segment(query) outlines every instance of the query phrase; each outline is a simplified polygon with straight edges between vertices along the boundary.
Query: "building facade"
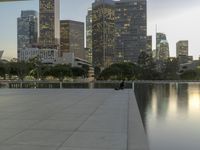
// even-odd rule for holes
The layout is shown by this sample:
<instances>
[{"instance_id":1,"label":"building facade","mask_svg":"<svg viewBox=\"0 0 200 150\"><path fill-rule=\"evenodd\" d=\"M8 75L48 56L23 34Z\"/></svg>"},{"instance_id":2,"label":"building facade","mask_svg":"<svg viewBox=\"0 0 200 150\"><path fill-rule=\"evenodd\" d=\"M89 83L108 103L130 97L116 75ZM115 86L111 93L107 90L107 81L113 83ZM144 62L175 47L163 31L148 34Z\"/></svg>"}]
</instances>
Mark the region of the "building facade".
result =
<instances>
[{"instance_id":1,"label":"building facade","mask_svg":"<svg viewBox=\"0 0 200 150\"><path fill-rule=\"evenodd\" d=\"M76 58L77 57L78 57L82 59L85 59L84 39L84 24L85 23L76 21L68 20L61 20L60 25L60 32L61 36L60 43L60 48L61 56L64 53L74 53Z\"/></svg>"},{"instance_id":2,"label":"building facade","mask_svg":"<svg viewBox=\"0 0 200 150\"><path fill-rule=\"evenodd\" d=\"M21 14L21 18L20 16L17 20L17 51L18 59L21 60L20 56L21 50L25 48L32 47L32 45L37 43L38 37L38 13L35 11L27 10L29 11L22 11Z\"/></svg>"},{"instance_id":3,"label":"building facade","mask_svg":"<svg viewBox=\"0 0 200 150\"><path fill-rule=\"evenodd\" d=\"M186 39L185 41L178 41L176 44L176 54L177 58L180 56L188 56L189 50L189 43Z\"/></svg>"},{"instance_id":4,"label":"building facade","mask_svg":"<svg viewBox=\"0 0 200 150\"><path fill-rule=\"evenodd\" d=\"M56 61L58 57L58 50L56 49L48 49L32 48L26 48L22 50L21 51L20 55L21 61L25 61L26 62L30 60L30 59L37 58L43 63L48 64L54 64Z\"/></svg>"},{"instance_id":5,"label":"building facade","mask_svg":"<svg viewBox=\"0 0 200 150\"><path fill-rule=\"evenodd\" d=\"M160 60L160 53L161 41L167 41L167 38L165 34L163 33L156 33L156 60Z\"/></svg>"},{"instance_id":6,"label":"building facade","mask_svg":"<svg viewBox=\"0 0 200 150\"><path fill-rule=\"evenodd\" d=\"M152 36L147 36L147 47L146 51L149 56L153 56L152 47Z\"/></svg>"},{"instance_id":7,"label":"building facade","mask_svg":"<svg viewBox=\"0 0 200 150\"><path fill-rule=\"evenodd\" d=\"M86 54L86 58L92 65L92 9L88 9L88 12L86 18L86 48L87 52Z\"/></svg>"},{"instance_id":8,"label":"building facade","mask_svg":"<svg viewBox=\"0 0 200 150\"><path fill-rule=\"evenodd\" d=\"M39 33L39 43L42 49L43 48L54 48L58 47L60 40L60 0L39 0L39 8L40 12L39 23L40 32Z\"/></svg>"},{"instance_id":9,"label":"building facade","mask_svg":"<svg viewBox=\"0 0 200 150\"><path fill-rule=\"evenodd\" d=\"M169 42L168 44L167 40L161 40L159 44L157 45L158 47L157 46L158 50L158 60L163 61L167 60L170 56L169 49Z\"/></svg>"},{"instance_id":10,"label":"building facade","mask_svg":"<svg viewBox=\"0 0 200 150\"><path fill-rule=\"evenodd\" d=\"M117 62L121 61L130 62L137 62L139 56L142 51L146 51L147 37L147 4L146 0L121 0L115 2L115 16L116 32L115 49L116 47L115 57Z\"/></svg>"},{"instance_id":11,"label":"building facade","mask_svg":"<svg viewBox=\"0 0 200 150\"><path fill-rule=\"evenodd\" d=\"M115 35L115 6L113 1L111 0L95 0L95 1L92 5L92 49L93 65L102 68L104 68L108 66L114 62L114 55Z\"/></svg>"}]
</instances>

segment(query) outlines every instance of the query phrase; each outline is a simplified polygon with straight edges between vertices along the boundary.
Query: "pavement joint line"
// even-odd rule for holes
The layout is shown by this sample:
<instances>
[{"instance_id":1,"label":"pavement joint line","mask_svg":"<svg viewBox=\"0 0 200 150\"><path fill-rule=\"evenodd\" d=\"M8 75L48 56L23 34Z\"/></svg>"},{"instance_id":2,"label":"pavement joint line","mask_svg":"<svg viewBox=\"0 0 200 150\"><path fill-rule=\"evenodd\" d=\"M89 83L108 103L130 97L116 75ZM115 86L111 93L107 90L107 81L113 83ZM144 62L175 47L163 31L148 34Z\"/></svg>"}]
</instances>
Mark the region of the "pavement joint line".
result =
<instances>
[{"instance_id":1,"label":"pavement joint line","mask_svg":"<svg viewBox=\"0 0 200 150\"><path fill-rule=\"evenodd\" d=\"M25 130L20 131L14 135L13 136L1 141L0 144L5 142L23 133L24 132L29 130L29 128L28 128L24 129ZM83 97L80 99L81 100L77 102L77 104L85 99L85 98L89 97L94 93L92 93L88 95L83 98ZM29 126L33 126L39 123L40 122L44 121L44 119L39 119L38 122L35 123ZM72 107L70 106L76 105L76 103L73 104L67 107ZM48 116L50 117L53 115ZM28 120L26 119L25 119L23 120ZM65 109L66 109L66 108L65 107ZM63 108L63 110L64 110L64 109ZM47 118L47 120L48 120L48 119Z\"/></svg>"},{"instance_id":2,"label":"pavement joint line","mask_svg":"<svg viewBox=\"0 0 200 150\"><path fill-rule=\"evenodd\" d=\"M79 130L83 124L87 122L92 115L93 117L93 113L94 115L100 107L104 105L102 104L106 104L105 103L109 98L110 97L113 95L109 94L109 97L104 100L93 112L89 115L88 116L79 126L80 127L76 127L78 128L74 131L73 131L71 136L70 136L59 146L58 147L56 150L58 150L63 147L63 146L68 140L69 139L74 135L74 132L75 134L78 130L79 132Z\"/></svg>"},{"instance_id":3,"label":"pavement joint line","mask_svg":"<svg viewBox=\"0 0 200 150\"><path fill-rule=\"evenodd\" d=\"M95 90L88 91L84 91L88 94L81 93L83 94L78 94L78 96L74 96L71 100L70 98L70 103L68 103L62 107L62 104L65 104L65 98L68 93L68 92L64 94L56 93L60 96L55 97L57 98L61 96L65 96L63 100L61 99L60 103L58 105L52 101L45 101L50 105L51 103L55 104L53 107L49 107L47 108L51 108L47 110L62 108L57 111L52 111L54 112L48 115L48 112L46 116L39 119L22 119L23 120L33 120L37 121L35 122L26 128L19 130L19 132L2 141L0 144L0 146L2 142L2 146L7 145L7 146L12 145L32 146L45 147L49 147L48 145L44 145L40 143L36 144L22 143L4 143L7 141L21 134L26 131L32 130L33 131L46 131L54 131L54 129L32 129L29 127L36 125L42 121L49 120L49 118L56 114L58 114L64 110L69 108L80 104L80 106L89 104L93 99L95 99L94 103L91 107L95 109L90 109L93 111L89 111L81 122L79 126L74 130L69 131L65 130L59 130L60 132L64 131L69 133L67 138L63 136L63 140L56 146L51 146L56 149L54 150L59 150L60 148L69 147L64 145L74 134L81 132L80 128L93 116L97 113L99 109L100 113L102 110L105 114L110 108L115 108L112 111L116 112L116 109L121 112L116 114L121 116L119 117L125 119L120 121L126 124L122 127L126 130L123 130L124 138L124 140L128 140L127 137L128 129L126 126L129 124L125 122L128 121L128 106L127 106L130 99L131 92L130 90L121 92L116 92L115 90L111 90L107 92L104 91L96 92L96 90ZM86 132L93 132L97 133L97 131L83 131L83 133ZM127 147L126 142L127 141L123 141L125 142L123 147L125 148ZM106 131L98 131L101 133L109 133ZM42 105L46 105L42 101ZM88 97L93 97L89 100ZM75 101L74 103L72 99L76 100ZM97 119L101 121L101 118ZM15 119L20 121L21 119ZM38 105L33 105L34 107ZM89 107L91 106L89 105L87 106ZM43 113L43 111L40 112ZM76 93L75 91L74 94ZM80 96L83 95L85 96Z\"/></svg>"}]
</instances>

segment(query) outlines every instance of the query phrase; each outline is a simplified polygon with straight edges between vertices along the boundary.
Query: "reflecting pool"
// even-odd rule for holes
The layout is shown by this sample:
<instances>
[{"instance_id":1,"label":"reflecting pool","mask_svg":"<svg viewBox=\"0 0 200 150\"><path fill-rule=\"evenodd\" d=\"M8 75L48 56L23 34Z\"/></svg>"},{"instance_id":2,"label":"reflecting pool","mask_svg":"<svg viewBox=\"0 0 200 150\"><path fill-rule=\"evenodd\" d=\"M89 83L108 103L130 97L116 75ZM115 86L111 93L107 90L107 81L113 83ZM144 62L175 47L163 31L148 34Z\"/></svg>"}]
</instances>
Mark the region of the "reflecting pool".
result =
<instances>
[{"instance_id":1,"label":"reflecting pool","mask_svg":"<svg viewBox=\"0 0 200 150\"><path fill-rule=\"evenodd\" d=\"M200 150L200 84L177 84L135 84L135 91L143 122L146 130L150 147L150 150Z\"/></svg>"}]
</instances>

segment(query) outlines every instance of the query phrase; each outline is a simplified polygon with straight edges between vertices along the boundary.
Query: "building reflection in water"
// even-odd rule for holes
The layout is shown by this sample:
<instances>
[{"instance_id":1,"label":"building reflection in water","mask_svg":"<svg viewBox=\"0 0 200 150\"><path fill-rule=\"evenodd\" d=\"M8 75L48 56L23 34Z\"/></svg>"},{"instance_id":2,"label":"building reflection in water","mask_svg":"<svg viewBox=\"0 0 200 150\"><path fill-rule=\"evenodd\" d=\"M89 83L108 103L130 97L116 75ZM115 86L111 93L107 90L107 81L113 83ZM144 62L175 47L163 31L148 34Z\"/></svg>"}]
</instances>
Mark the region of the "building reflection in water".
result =
<instances>
[{"instance_id":1,"label":"building reflection in water","mask_svg":"<svg viewBox=\"0 0 200 150\"><path fill-rule=\"evenodd\" d=\"M188 149L195 150L199 150L200 144L199 142L200 132L200 84L194 84L196 83L188 84L178 84L175 83L171 84L135 84L135 92L141 115L144 124L149 140L150 146L150 150L167 150L171 149L176 150L184 150Z\"/></svg>"},{"instance_id":2,"label":"building reflection in water","mask_svg":"<svg viewBox=\"0 0 200 150\"><path fill-rule=\"evenodd\" d=\"M188 111L188 102L189 104L188 99L188 84L178 84L177 87L177 113L181 115L182 117L186 117L184 116L187 115Z\"/></svg>"}]
</instances>

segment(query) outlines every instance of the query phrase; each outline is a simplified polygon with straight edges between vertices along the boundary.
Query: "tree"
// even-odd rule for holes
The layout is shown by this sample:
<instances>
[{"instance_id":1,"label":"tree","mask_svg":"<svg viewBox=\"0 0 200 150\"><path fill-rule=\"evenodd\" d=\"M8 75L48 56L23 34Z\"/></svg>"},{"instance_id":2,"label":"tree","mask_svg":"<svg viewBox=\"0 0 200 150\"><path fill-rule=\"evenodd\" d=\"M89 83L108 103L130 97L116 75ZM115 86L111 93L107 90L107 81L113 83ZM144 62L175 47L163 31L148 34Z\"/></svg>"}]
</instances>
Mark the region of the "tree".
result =
<instances>
[{"instance_id":1,"label":"tree","mask_svg":"<svg viewBox=\"0 0 200 150\"><path fill-rule=\"evenodd\" d=\"M23 81L25 77L26 76L28 75L30 71L30 67L28 63L24 62L10 62L8 65L8 72L10 79L12 75L13 76L18 76L19 79Z\"/></svg>"},{"instance_id":2,"label":"tree","mask_svg":"<svg viewBox=\"0 0 200 150\"><path fill-rule=\"evenodd\" d=\"M166 60L164 69L162 75L165 80L175 80L179 79L179 77L177 73L179 68L178 61L178 59L176 58L168 58L170 59Z\"/></svg>"},{"instance_id":3,"label":"tree","mask_svg":"<svg viewBox=\"0 0 200 150\"><path fill-rule=\"evenodd\" d=\"M118 64L113 64L109 67L103 70L100 75L99 79L102 80L110 80L108 79L117 80L122 80L126 79L129 80L133 80L138 79L138 73L140 70L140 69L136 64L130 63L116 63Z\"/></svg>"},{"instance_id":4,"label":"tree","mask_svg":"<svg viewBox=\"0 0 200 150\"><path fill-rule=\"evenodd\" d=\"M194 70L190 70L188 71L187 71L180 75L180 78L183 80L195 80L197 77L197 72Z\"/></svg>"},{"instance_id":5,"label":"tree","mask_svg":"<svg viewBox=\"0 0 200 150\"><path fill-rule=\"evenodd\" d=\"M88 78L89 66L87 65L83 65L82 68L83 69L85 70L85 74Z\"/></svg>"},{"instance_id":6,"label":"tree","mask_svg":"<svg viewBox=\"0 0 200 150\"><path fill-rule=\"evenodd\" d=\"M198 68L195 70L197 75L196 78L198 80L200 80L200 67L196 67Z\"/></svg>"},{"instance_id":7,"label":"tree","mask_svg":"<svg viewBox=\"0 0 200 150\"><path fill-rule=\"evenodd\" d=\"M71 68L73 77L86 77L88 73L85 69L78 67L73 67Z\"/></svg>"},{"instance_id":8,"label":"tree","mask_svg":"<svg viewBox=\"0 0 200 150\"><path fill-rule=\"evenodd\" d=\"M4 78L5 81L6 78L6 64L0 63L0 76Z\"/></svg>"},{"instance_id":9,"label":"tree","mask_svg":"<svg viewBox=\"0 0 200 150\"><path fill-rule=\"evenodd\" d=\"M96 66L95 68L94 66L94 74L96 79L98 79L101 73L101 69L100 68Z\"/></svg>"},{"instance_id":10,"label":"tree","mask_svg":"<svg viewBox=\"0 0 200 150\"><path fill-rule=\"evenodd\" d=\"M59 79L60 83L61 82L63 81L65 77L71 77L72 76L72 72L71 71L70 66L66 65L57 65L52 67L49 69L50 70L46 72L46 75L50 75L54 77Z\"/></svg>"},{"instance_id":11,"label":"tree","mask_svg":"<svg viewBox=\"0 0 200 150\"><path fill-rule=\"evenodd\" d=\"M153 60L152 56L148 55L147 53L143 51L143 52L140 53L138 60L138 64L140 68L138 73L139 75L139 77L137 78L144 80L151 80L160 79L160 75L157 71L156 69L156 65L154 61Z\"/></svg>"},{"instance_id":12,"label":"tree","mask_svg":"<svg viewBox=\"0 0 200 150\"><path fill-rule=\"evenodd\" d=\"M143 51L142 51L139 56L138 60L138 64L141 68L146 69L154 69L152 68L156 66L155 65L153 61L153 58L145 52Z\"/></svg>"}]
</instances>

